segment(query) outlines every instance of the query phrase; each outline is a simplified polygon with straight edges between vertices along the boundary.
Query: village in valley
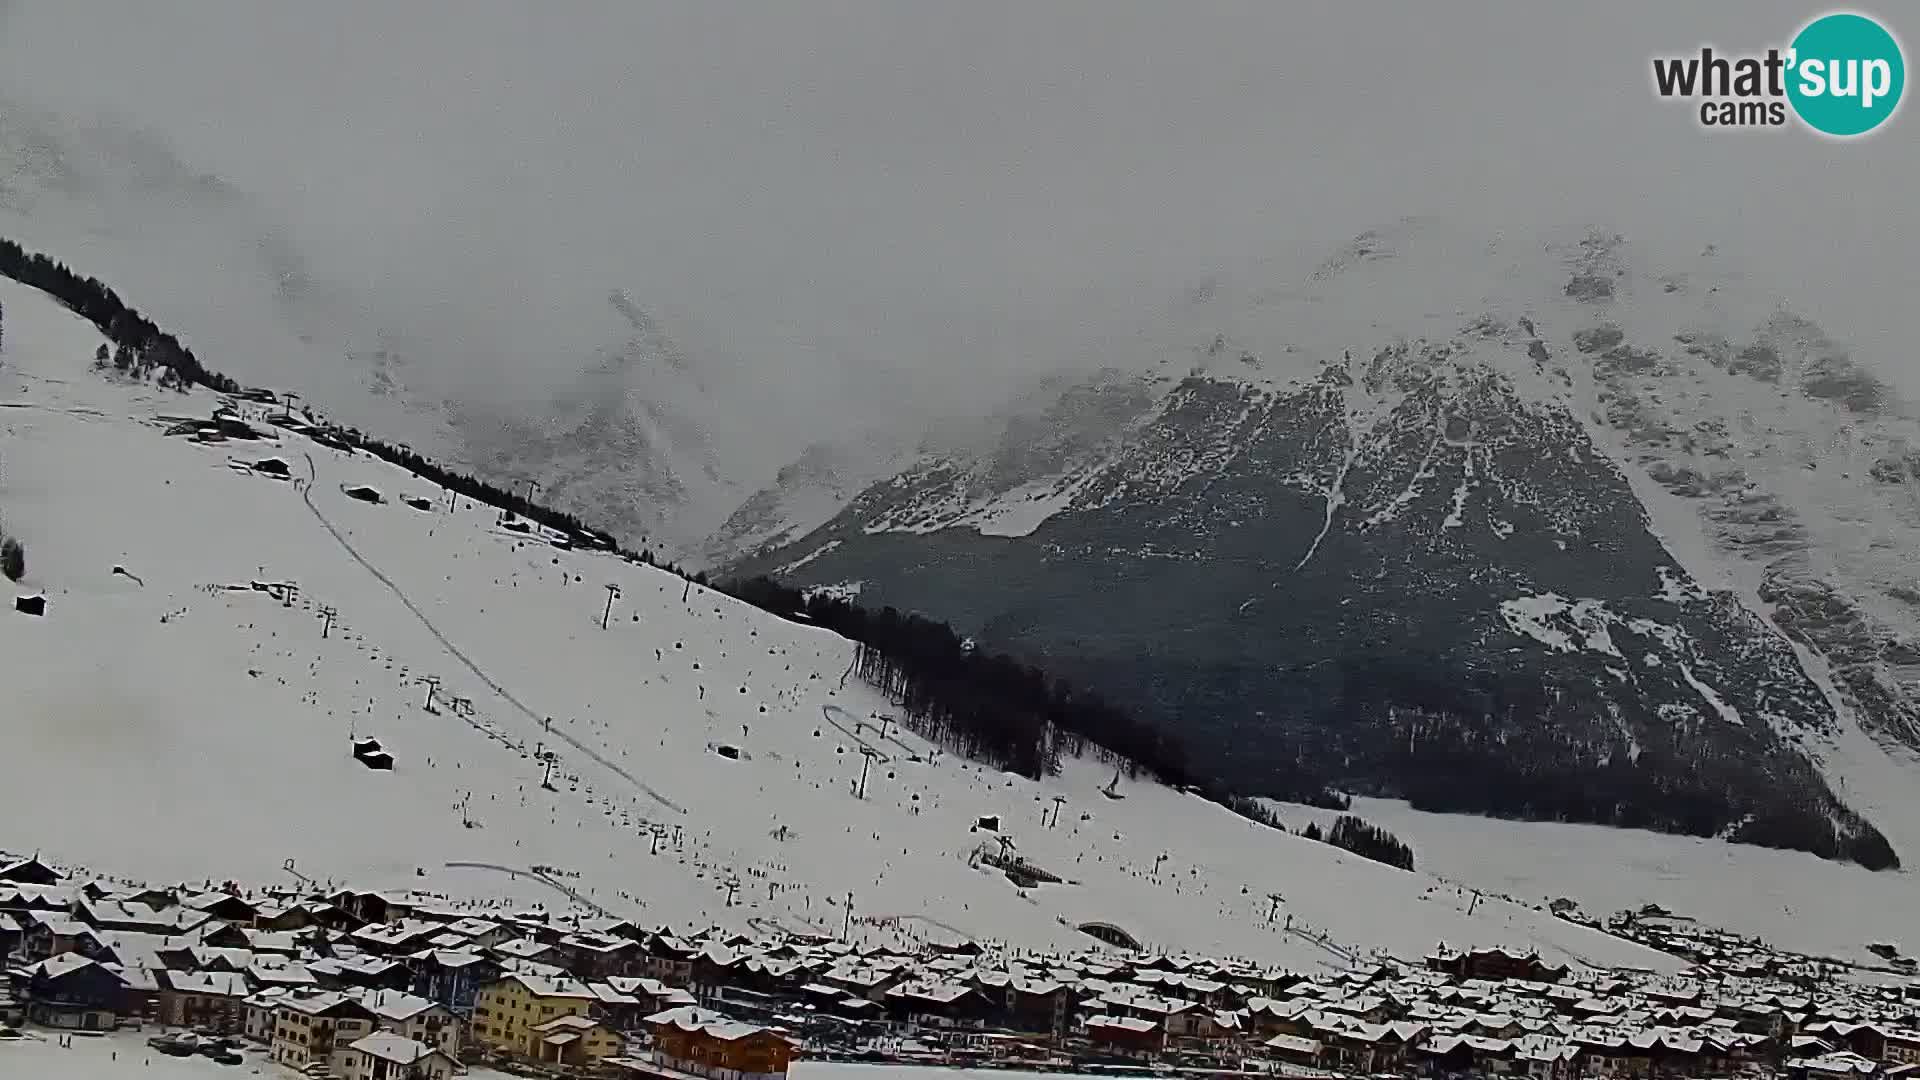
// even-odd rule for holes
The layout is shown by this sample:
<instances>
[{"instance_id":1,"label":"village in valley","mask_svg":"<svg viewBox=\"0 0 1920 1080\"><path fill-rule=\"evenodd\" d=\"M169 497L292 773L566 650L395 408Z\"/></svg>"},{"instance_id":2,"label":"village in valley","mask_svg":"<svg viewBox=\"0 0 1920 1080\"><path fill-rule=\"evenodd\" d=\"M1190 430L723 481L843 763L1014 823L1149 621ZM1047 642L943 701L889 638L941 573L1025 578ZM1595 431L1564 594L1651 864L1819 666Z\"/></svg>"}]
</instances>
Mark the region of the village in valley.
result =
<instances>
[{"instance_id":1,"label":"village in valley","mask_svg":"<svg viewBox=\"0 0 1920 1080\"><path fill-rule=\"evenodd\" d=\"M1536 952L1495 945L1439 946L1423 957L1375 956L1296 972L1246 961L1148 952L1094 941L1082 952L1048 954L953 940L906 950L822 936L643 926L611 915L475 902L427 892L202 883L161 888L69 874L35 857L0 860L0 943L8 976L0 1000L0 1071L20 1043L100 1039L118 1046L112 1060L163 1055L338 1080L439 1080L477 1068L549 1077L745 1080L783 1075L799 1060L1149 1075L1652 1077L1786 1076L1804 1078L1920 1076L1920 985L1905 962L1872 968L1787 954L1656 909L1614 916L1608 929L1686 960L1678 975L1548 964Z\"/></svg>"}]
</instances>

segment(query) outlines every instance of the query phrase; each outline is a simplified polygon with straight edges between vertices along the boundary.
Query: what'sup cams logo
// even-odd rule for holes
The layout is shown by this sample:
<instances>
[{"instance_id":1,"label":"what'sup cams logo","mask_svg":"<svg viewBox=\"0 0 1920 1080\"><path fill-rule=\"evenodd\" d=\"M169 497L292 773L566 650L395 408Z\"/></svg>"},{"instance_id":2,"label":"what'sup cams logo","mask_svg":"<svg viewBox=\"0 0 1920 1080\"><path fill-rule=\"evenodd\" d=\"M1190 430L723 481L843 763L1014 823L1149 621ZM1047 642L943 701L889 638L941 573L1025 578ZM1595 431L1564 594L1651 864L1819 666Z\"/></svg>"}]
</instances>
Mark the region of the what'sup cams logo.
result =
<instances>
[{"instance_id":1,"label":"what'sup cams logo","mask_svg":"<svg viewBox=\"0 0 1920 1080\"><path fill-rule=\"evenodd\" d=\"M1904 90L1904 59L1899 43L1886 27L1870 17L1852 13L1831 13L1805 24L1784 48L1774 47L1759 55L1721 55L1708 45L1694 55L1655 58L1652 62L1654 87L1658 97L1696 102L1699 124L1710 129L1786 127L1791 117L1820 135L1841 139L1863 136L1883 126L1897 110Z\"/></svg>"}]
</instances>

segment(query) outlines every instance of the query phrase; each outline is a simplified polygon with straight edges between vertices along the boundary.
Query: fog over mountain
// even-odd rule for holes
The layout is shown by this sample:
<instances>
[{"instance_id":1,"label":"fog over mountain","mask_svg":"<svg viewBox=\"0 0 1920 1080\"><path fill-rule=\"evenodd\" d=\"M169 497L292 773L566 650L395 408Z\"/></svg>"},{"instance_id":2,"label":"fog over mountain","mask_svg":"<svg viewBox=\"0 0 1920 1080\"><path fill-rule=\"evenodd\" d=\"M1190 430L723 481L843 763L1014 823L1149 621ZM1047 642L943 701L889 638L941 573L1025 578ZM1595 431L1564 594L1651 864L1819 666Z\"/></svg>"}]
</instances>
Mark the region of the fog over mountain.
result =
<instances>
[{"instance_id":1,"label":"fog over mountain","mask_svg":"<svg viewBox=\"0 0 1920 1080\"><path fill-rule=\"evenodd\" d=\"M15 0L0 5L0 231L108 279L225 371L302 390L336 413L501 475L520 472L605 515L657 508L619 523L690 542L810 445L874 426L918 433L932 420L985 413L1023 376L1098 365L1146 367L1164 350L1143 333L1155 307L1218 270L1246 278L1271 260L1289 268L1384 220L1439 213L1513 236L1546 223L1596 222L1685 251L1711 242L1850 345L1858 359L1912 393L1909 190L1920 171L1911 117L1855 146L1791 131L1713 135L1649 91L1648 57L1697 47L1758 48L1784 40L1811 12L1801 5L1612 5L1564 10L1348 4L703 4L699 5L199 1L185 6Z\"/></svg>"}]
</instances>

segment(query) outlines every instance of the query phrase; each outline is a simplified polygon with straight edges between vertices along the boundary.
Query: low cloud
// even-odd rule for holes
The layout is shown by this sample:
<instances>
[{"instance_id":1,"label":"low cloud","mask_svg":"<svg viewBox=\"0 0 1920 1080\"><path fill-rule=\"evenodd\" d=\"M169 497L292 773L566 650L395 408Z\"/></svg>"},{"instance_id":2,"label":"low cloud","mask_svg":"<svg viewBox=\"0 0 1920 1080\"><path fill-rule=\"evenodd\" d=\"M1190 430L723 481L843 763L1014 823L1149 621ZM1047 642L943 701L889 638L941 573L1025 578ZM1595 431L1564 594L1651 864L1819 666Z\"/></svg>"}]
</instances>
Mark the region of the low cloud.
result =
<instances>
[{"instance_id":1,"label":"low cloud","mask_svg":"<svg viewBox=\"0 0 1920 1080\"><path fill-rule=\"evenodd\" d=\"M1013 376L1071 366L1142 363L1153 310L1211 271L1292 279L1360 228L1413 213L1465 217L1499 230L1590 219L1660 243L1716 242L1899 379L1908 378L1899 344L1919 330L1907 292L1916 150L1909 117L1863 145L1834 145L1794 132L1710 135L1648 90L1647 59L1707 42L1761 48L1786 36L1808 13L1788 4L1644 5L1644 19L1607 8L1226 3L666 5L202 1L190 6L0 0L0 210L6 230L124 279L127 293L236 359L215 362L242 373L258 368L347 397L367 356L388 350L399 377L426 394L506 403L541 400L623 339L616 289L643 306L700 372L726 439L722 464L756 483L806 442L873 421L984 410Z\"/></svg>"}]
</instances>

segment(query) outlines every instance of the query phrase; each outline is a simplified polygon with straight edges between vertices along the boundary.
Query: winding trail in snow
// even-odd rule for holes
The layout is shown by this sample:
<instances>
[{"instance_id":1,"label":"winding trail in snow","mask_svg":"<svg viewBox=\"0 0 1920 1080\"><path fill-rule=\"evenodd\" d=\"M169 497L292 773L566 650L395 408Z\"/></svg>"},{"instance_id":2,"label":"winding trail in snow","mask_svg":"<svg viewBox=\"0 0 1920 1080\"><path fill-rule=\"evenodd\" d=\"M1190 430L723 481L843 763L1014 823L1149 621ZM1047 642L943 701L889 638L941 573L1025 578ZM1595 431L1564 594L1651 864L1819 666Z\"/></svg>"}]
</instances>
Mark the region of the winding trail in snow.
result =
<instances>
[{"instance_id":1,"label":"winding trail in snow","mask_svg":"<svg viewBox=\"0 0 1920 1080\"><path fill-rule=\"evenodd\" d=\"M842 707L834 704L823 704L821 707L823 716L827 723L854 741L864 749L872 751L878 761L884 764L891 762L891 758L883 751L871 744L854 730L834 718L834 713L839 713L854 723L856 729L863 722L856 719Z\"/></svg>"},{"instance_id":2,"label":"winding trail in snow","mask_svg":"<svg viewBox=\"0 0 1920 1080\"><path fill-rule=\"evenodd\" d=\"M677 814L686 814L685 809L644 783L621 766L600 754L564 731L550 729L542 716L515 697L447 638L401 588L355 548L315 505L311 497L312 489L317 480L317 467L310 453L303 452L310 470L309 483L300 490L303 502L321 525L349 555L396 596L442 646L477 678L546 733L565 742L583 755L625 780L660 805Z\"/></svg>"},{"instance_id":3,"label":"winding trail in snow","mask_svg":"<svg viewBox=\"0 0 1920 1080\"><path fill-rule=\"evenodd\" d=\"M1359 963L1359 953L1355 950L1335 942L1328 936L1296 927L1285 927L1282 932L1309 943L1327 952L1348 965Z\"/></svg>"},{"instance_id":4,"label":"winding trail in snow","mask_svg":"<svg viewBox=\"0 0 1920 1080\"><path fill-rule=\"evenodd\" d=\"M858 920L874 923L890 920L901 921L912 920L924 923L957 935L969 942L976 942L980 939L976 935L945 922L922 914L899 913L893 914L859 916Z\"/></svg>"},{"instance_id":5,"label":"winding trail in snow","mask_svg":"<svg viewBox=\"0 0 1920 1080\"><path fill-rule=\"evenodd\" d=\"M444 863L444 867L450 869L475 869L507 874L515 877L524 876L544 884L562 893L575 902L605 917L617 917L608 909L544 873L527 868L521 868L482 862L453 861Z\"/></svg>"}]
</instances>

